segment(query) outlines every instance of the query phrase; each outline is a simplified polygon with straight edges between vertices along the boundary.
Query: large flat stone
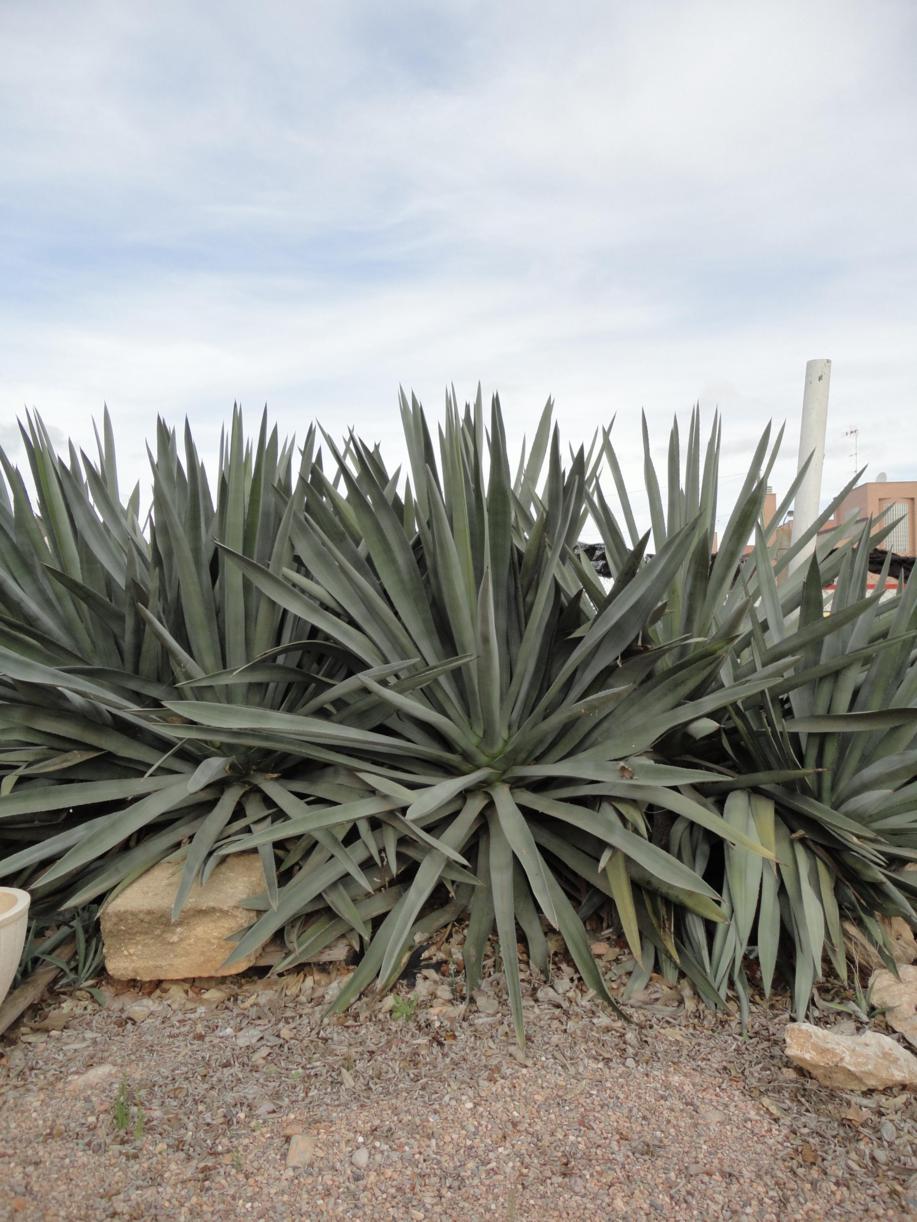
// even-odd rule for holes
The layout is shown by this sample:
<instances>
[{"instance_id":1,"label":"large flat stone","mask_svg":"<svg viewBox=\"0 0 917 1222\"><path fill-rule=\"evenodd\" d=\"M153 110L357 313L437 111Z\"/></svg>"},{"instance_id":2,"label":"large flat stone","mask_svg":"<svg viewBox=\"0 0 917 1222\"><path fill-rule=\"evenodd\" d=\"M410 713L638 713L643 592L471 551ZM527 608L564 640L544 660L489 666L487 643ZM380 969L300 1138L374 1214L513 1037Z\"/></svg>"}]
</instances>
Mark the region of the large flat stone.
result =
<instances>
[{"instance_id":1,"label":"large flat stone","mask_svg":"<svg viewBox=\"0 0 917 1222\"><path fill-rule=\"evenodd\" d=\"M917 1047L917 966L899 964L898 977L886 969L880 969L874 973L870 983L870 999L873 1005L884 1010L885 1021L908 1040L911 1045Z\"/></svg>"},{"instance_id":2,"label":"large flat stone","mask_svg":"<svg viewBox=\"0 0 917 1222\"><path fill-rule=\"evenodd\" d=\"M917 961L917 942L909 925L900 917L889 918L876 913L876 918L883 927L889 943L889 947L893 960L899 964L911 964ZM885 963L874 946L863 933L850 922L844 922L845 939L849 956L856 962L872 971L884 968Z\"/></svg>"},{"instance_id":3,"label":"large flat stone","mask_svg":"<svg viewBox=\"0 0 917 1222\"><path fill-rule=\"evenodd\" d=\"M911 928L905 920L899 917L886 918L882 917L882 921L886 928L891 942L893 957L898 964L909 965L917 962L917 941Z\"/></svg>"},{"instance_id":4,"label":"large flat stone","mask_svg":"<svg viewBox=\"0 0 917 1222\"><path fill-rule=\"evenodd\" d=\"M257 959L258 951L228 967L224 964L234 947L233 936L252 924L259 914L240 905L264 891L266 885L258 853L231 854L215 868L204 886L195 883L176 923L171 921L171 911L183 868L181 862L161 862L135 881L105 907L101 919L106 968L117 979L157 980L232 975L247 970Z\"/></svg>"},{"instance_id":5,"label":"large flat stone","mask_svg":"<svg viewBox=\"0 0 917 1222\"><path fill-rule=\"evenodd\" d=\"M785 1033L785 1051L790 1060L827 1086L856 1091L897 1087L917 1088L917 1058L891 1038L874 1031L867 1031L857 1035L841 1034L806 1023L789 1023Z\"/></svg>"}]
</instances>

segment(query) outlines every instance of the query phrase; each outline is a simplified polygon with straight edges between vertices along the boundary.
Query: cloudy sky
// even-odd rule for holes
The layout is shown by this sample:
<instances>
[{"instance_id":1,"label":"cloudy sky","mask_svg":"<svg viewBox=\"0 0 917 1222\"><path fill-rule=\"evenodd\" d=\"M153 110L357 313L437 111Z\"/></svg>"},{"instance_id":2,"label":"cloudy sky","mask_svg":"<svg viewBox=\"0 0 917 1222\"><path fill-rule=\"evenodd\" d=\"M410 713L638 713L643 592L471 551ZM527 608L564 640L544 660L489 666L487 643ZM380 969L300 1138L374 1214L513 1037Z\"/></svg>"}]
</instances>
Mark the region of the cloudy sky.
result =
<instances>
[{"instance_id":1,"label":"cloudy sky","mask_svg":"<svg viewBox=\"0 0 917 1222\"><path fill-rule=\"evenodd\" d=\"M350 424L397 451L396 389L401 382L436 411L450 381L462 397L498 388L517 441L552 393L566 437L578 442L610 418L637 485L640 408L658 435L695 400L724 412L727 448L723 494L736 485L743 454L768 417L788 423L783 479L794 463L805 360L826 355L834 361L825 490L849 475L851 426L870 471L917 478L917 14L913 0L675 3L421 2L65 4L0 4L0 437L14 449L16 415L34 405L60 433L87 439L92 416L109 403L130 472L137 474L156 412L178 424L186 413L208 447L236 398L253 417L265 401L285 430L301 432L314 416L336 431Z\"/></svg>"}]
</instances>

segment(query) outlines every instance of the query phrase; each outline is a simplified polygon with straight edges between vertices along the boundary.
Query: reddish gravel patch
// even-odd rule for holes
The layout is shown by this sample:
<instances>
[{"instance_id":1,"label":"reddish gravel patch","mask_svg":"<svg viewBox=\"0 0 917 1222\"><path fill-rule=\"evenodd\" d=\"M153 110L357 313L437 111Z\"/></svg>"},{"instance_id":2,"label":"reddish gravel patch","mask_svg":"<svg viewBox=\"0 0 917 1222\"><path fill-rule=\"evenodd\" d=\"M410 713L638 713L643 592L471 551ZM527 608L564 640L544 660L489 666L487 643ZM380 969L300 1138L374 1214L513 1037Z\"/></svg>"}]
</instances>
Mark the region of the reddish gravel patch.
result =
<instances>
[{"instance_id":1,"label":"reddish gravel patch","mask_svg":"<svg viewBox=\"0 0 917 1222\"><path fill-rule=\"evenodd\" d=\"M278 981L249 978L140 991L107 983L104 1009L85 993L57 1002L0 1044L0 1216L28 1219L290 1219L311 1218L402 1219L731 1218L904 1218L917 1149L914 1101L901 1094L862 1096L824 1090L788 1067L781 1053L784 1013L758 1009L747 1037L731 1017L718 1018L658 983L644 992L628 1027L583 993L561 967L553 989L527 1002L528 1052L518 1054L505 1019L501 983L493 977L464 1017L443 978L430 971L403 1004L366 1000L342 1018L320 1023L327 977L297 976Z\"/></svg>"}]
</instances>

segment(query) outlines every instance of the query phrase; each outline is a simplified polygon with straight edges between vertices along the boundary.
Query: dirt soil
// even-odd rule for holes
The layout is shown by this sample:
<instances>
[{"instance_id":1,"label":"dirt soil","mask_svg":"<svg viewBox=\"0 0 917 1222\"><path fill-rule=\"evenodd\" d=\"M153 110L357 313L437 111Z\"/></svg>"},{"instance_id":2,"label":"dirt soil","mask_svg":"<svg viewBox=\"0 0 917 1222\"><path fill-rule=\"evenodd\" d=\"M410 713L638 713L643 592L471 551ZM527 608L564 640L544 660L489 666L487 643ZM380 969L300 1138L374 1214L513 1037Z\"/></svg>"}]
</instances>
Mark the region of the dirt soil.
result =
<instances>
[{"instance_id":1,"label":"dirt soil","mask_svg":"<svg viewBox=\"0 0 917 1222\"><path fill-rule=\"evenodd\" d=\"M493 974L466 1010L455 974L443 963L387 999L368 998L342 1017L321 1021L324 1004L339 986L339 974L318 969L277 979L248 977L137 988L102 979L98 991L57 996L0 1040L0 1217L20 1219L372 1219L487 1219L522 1220L636 1218L912 1218L917 1201L917 1108L911 1094L859 1094L825 1090L790 1067L781 1054L785 1004L758 1007L746 1036L733 1015L713 1015L689 993L652 982L628 1009L628 1026L584 991L569 968L559 964L550 988L531 985L526 1003L528 1047L520 1054L508 1025L502 982Z\"/></svg>"}]
</instances>

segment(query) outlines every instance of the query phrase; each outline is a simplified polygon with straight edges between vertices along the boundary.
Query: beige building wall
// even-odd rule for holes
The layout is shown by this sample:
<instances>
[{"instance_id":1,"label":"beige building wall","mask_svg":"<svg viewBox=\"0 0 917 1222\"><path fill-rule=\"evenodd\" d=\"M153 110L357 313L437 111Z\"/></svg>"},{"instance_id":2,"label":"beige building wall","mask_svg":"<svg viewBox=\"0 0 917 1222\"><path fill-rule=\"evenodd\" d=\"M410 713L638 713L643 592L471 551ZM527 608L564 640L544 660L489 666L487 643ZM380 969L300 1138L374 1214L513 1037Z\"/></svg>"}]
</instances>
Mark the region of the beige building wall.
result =
<instances>
[{"instance_id":1,"label":"beige building wall","mask_svg":"<svg viewBox=\"0 0 917 1222\"><path fill-rule=\"evenodd\" d=\"M878 481L863 484L851 491L838 508L836 520L842 521L852 516L860 520L878 516L890 509L889 520L903 519L890 536L883 542L882 546L899 554L911 556L915 555L917 539L917 481Z\"/></svg>"}]
</instances>

